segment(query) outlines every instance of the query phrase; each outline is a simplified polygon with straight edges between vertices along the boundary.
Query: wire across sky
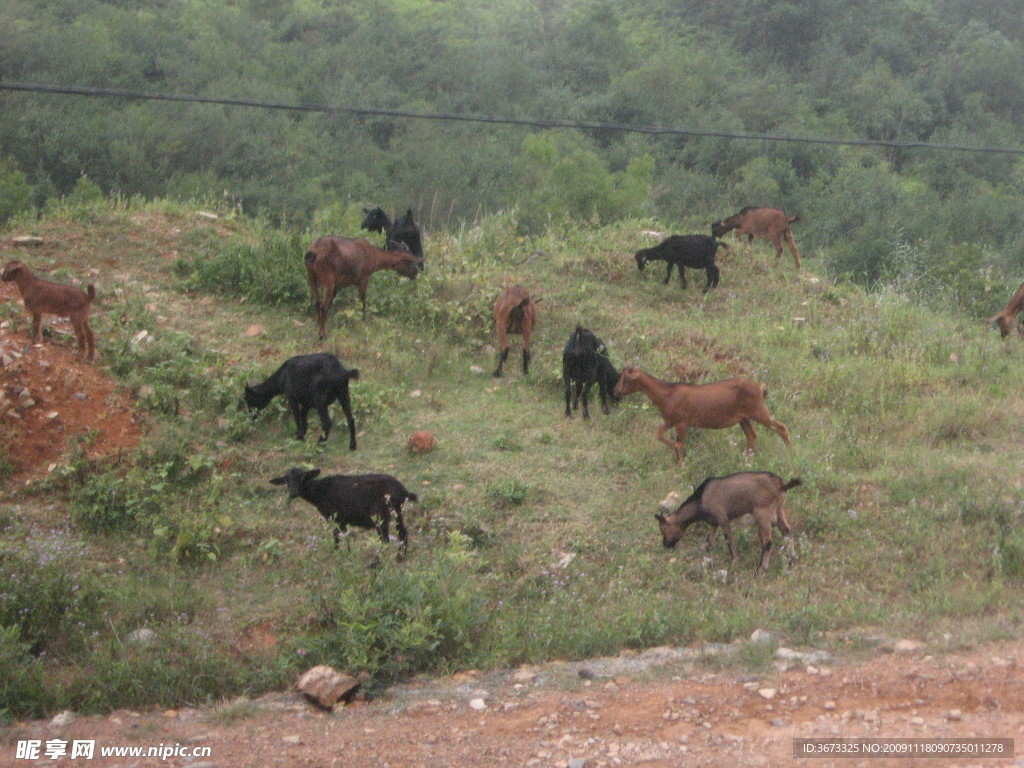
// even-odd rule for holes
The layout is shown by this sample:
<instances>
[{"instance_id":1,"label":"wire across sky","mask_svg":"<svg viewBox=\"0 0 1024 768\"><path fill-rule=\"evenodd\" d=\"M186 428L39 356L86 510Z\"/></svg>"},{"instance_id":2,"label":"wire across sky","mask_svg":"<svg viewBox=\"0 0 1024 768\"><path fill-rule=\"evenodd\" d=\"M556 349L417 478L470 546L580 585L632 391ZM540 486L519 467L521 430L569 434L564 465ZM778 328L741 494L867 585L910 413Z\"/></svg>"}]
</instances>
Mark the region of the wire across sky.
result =
<instances>
[{"instance_id":1,"label":"wire across sky","mask_svg":"<svg viewBox=\"0 0 1024 768\"><path fill-rule=\"evenodd\" d=\"M0 81L0 91L8 91L82 97L205 104L282 111L349 115L353 116L517 126L544 129L573 129L591 131L615 131L650 135L824 145L876 147L899 149L924 149L952 152L1024 155L1024 148L945 144L916 141L894 141L848 138L817 137L710 130L698 130L679 127L650 126L619 123L571 120L558 118L546 119L448 113L425 113L402 110L315 104L291 104L258 100L210 97L184 94L172 94L74 86L6 82Z\"/></svg>"}]
</instances>

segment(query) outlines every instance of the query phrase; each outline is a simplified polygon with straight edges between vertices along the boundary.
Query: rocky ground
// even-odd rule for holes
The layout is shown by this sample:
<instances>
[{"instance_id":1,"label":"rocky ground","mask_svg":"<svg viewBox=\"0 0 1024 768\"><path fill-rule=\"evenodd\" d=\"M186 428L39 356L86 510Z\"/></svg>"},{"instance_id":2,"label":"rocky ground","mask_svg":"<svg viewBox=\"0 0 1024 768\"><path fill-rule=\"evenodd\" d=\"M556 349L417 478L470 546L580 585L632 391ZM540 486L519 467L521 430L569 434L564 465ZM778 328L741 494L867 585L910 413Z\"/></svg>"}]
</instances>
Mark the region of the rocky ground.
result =
<instances>
[{"instance_id":1,"label":"rocky ground","mask_svg":"<svg viewBox=\"0 0 1024 768\"><path fill-rule=\"evenodd\" d=\"M214 768L270 766L379 766L383 768L529 766L560 768L718 766L942 766L946 768L1024 764L1024 688L1019 677L1024 642L994 644L965 652L939 651L912 641L901 641L840 660L822 652L795 654L780 649L766 672L754 674L737 665L740 645L688 649L662 648L613 658L521 668L501 673L463 673L441 680L420 680L394 688L376 700L320 711L297 693L275 693L253 701L242 699L207 708L144 712L119 711L100 717L62 716L53 721L22 722L0 729L0 765ZM914 759L793 758L794 738L869 738L1014 739L1019 756L968 755ZM94 759L14 760L19 740L53 741L96 740ZM100 758L100 746L178 747L178 756ZM182 756L181 750L209 746L209 754Z\"/></svg>"}]
</instances>

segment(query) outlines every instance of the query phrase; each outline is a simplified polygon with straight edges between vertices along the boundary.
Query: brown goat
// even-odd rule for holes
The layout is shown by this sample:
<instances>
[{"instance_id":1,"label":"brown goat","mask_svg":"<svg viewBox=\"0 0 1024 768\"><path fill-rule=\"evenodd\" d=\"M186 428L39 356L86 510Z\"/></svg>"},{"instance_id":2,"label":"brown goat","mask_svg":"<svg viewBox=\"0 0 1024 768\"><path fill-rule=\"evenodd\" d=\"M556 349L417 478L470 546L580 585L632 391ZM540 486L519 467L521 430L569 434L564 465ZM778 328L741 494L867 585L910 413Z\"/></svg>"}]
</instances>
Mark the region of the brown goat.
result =
<instances>
[{"instance_id":1,"label":"brown goat","mask_svg":"<svg viewBox=\"0 0 1024 768\"><path fill-rule=\"evenodd\" d=\"M362 306L362 317L366 315L366 293L370 277L373 273L385 269L391 269L408 278L415 280L422 266L422 259L405 250L387 251L376 248L366 240L332 236L325 236L315 240L304 257L313 303L316 308L320 339L326 338L326 318L337 289L356 285Z\"/></svg>"},{"instance_id":2,"label":"brown goat","mask_svg":"<svg viewBox=\"0 0 1024 768\"><path fill-rule=\"evenodd\" d=\"M1013 328L1016 316L1024 309L1024 284L1022 284L1014 294L1005 308L990 318L987 323L996 323L1000 330L1002 338L1006 338L1011 332ZM1020 331L1019 325L1017 330Z\"/></svg>"},{"instance_id":3,"label":"brown goat","mask_svg":"<svg viewBox=\"0 0 1024 768\"><path fill-rule=\"evenodd\" d=\"M78 342L78 355L88 361L93 360L95 352L95 339L88 320L89 311L96 294L95 285L89 284L86 291L73 286L61 285L36 278L22 262L15 260L6 265L0 277L5 282L15 282L22 297L26 310L32 315L33 323L32 337L35 344L41 343L41 320L44 313L69 318Z\"/></svg>"},{"instance_id":4,"label":"brown goat","mask_svg":"<svg viewBox=\"0 0 1024 768\"><path fill-rule=\"evenodd\" d=\"M753 516L757 523L761 549L761 558L756 574L763 575L768 566L772 543L771 529L773 525L779 528L785 537L790 534L791 528L785 516L784 504L786 491L803 483L798 477L785 483L779 475L768 472L743 472L721 477L708 477L675 511L668 514L656 514L665 548L673 548L682 537L690 525L699 520L712 526L709 544L719 528L723 529L734 565L739 557L732 533L731 521L749 514Z\"/></svg>"},{"instance_id":5,"label":"brown goat","mask_svg":"<svg viewBox=\"0 0 1024 768\"><path fill-rule=\"evenodd\" d=\"M747 236L749 242L756 237L762 237L772 242L775 247L777 262L782 254L782 242L785 242L793 257L797 268L801 266L799 254L790 226L798 220L798 216L788 217L781 209L745 207L735 215L712 223L712 232L715 238L719 238L729 231L735 229L737 239Z\"/></svg>"},{"instance_id":6,"label":"brown goat","mask_svg":"<svg viewBox=\"0 0 1024 768\"><path fill-rule=\"evenodd\" d=\"M494 306L494 315L499 351L498 365L492 376L501 377L502 369L511 349L507 338L507 334L521 334L523 338L523 373L528 373L530 358L530 341L535 323L538 303L523 286L516 284L506 288L499 296Z\"/></svg>"},{"instance_id":7,"label":"brown goat","mask_svg":"<svg viewBox=\"0 0 1024 768\"><path fill-rule=\"evenodd\" d=\"M647 395L658 408L665 422L656 432L656 438L674 450L678 465L685 459L685 436L688 427L715 429L727 428L739 424L747 439L747 451L754 452L756 435L751 422L757 422L776 432L788 446L792 444L786 426L773 418L766 406L764 387L749 379L739 378L699 385L666 382L648 374L635 365L624 369L613 392L620 397L639 391ZM664 433L675 428L678 440L668 439Z\"/></svg>"}]
</instances>

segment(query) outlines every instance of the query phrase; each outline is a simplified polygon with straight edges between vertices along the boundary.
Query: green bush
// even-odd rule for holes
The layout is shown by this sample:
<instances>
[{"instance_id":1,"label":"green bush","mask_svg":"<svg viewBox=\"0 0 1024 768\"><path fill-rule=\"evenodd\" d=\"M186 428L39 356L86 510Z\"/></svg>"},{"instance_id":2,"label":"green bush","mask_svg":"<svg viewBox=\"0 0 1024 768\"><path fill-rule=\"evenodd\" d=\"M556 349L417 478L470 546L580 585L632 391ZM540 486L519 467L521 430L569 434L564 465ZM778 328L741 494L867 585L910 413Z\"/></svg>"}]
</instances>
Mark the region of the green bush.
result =
<instances>
[{"instance_id":1,"label":"green bush","mask_svg":"<svg viewBox=\"0 0 1024 768\"><path fill-rule=\"evenodd\" d=\"M175 265L175 272L182 281L182 289L190 291L198 291L234 297L244 297L267 306L304 306L309 300L309 290L306 282L303 256L308 246L307 238L296 232L271 230L266 232L259 242L237 239L231 241L219 252L180 259Z\"/></svg>"},{"instance_id":2,"label":"green bush","mask_svg":"<svg viewBox=\"0 0 1024 768\"><path fill-rule=\"evenodd\" d=\"M372 687L379 687L416 672L436 671L470 662L482 632L487 630L490 602L485 577L477 573L477 556L471 549L469 539L453 531L436 558L413 569L391 562L380 562L370 571L346 566L338 568L316 591L312 599L314 610L323 629L313 640L313 652L318 662L333 664L354 671L368 672L373 678Z\"/></svg>"}]
</instances>

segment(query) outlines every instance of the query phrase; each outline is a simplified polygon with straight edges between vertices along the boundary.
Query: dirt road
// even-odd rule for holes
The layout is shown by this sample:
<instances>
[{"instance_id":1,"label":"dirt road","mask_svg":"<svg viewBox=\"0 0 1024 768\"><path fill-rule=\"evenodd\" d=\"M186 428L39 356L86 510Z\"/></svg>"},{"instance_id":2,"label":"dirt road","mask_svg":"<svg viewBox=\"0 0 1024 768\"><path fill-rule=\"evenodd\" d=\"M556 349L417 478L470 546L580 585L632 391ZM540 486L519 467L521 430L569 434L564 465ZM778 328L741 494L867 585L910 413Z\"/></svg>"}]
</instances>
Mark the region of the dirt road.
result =
<instances>
[{"instance_id":1,"label":"dirt road","mask_svg":"<svg viewBox=\"0 0 1024 768\"><path fill-rule=\"evenodd\" d=\"M698 649L662 649L587 662L561 663L490 674L463 673L449 679L418 681L392 689L382 699L321 712L293 693L272 694L255 701L241 700L210 708L140 713L121 711L102 717L79 717L63 727L46 721L15 724L0 730L0 765L206 768L376 766L382 768L528 766L559 768L718 766L811 766L815 768L872 766L1024 766L1024 694L1018 661L1024 657L1024 641L976 648L968 652L932 652L926 644L903 652L880 648L865 659L829 659L817 665L793 659L758 675L737 670L729 648L713 647L711 660ZM794 738L1014 739L1018 757L995 744L955 743L959 756L900 759L843 757L793 758ZM54 740L67 741L69 754L53 760L16 759L18 742L38 740L41 752ZM132 745L178 750L166 757L101 757L99 749ZM94 759L69 758L74 740L95 740Z\"/></svg>"}]
</instances>

